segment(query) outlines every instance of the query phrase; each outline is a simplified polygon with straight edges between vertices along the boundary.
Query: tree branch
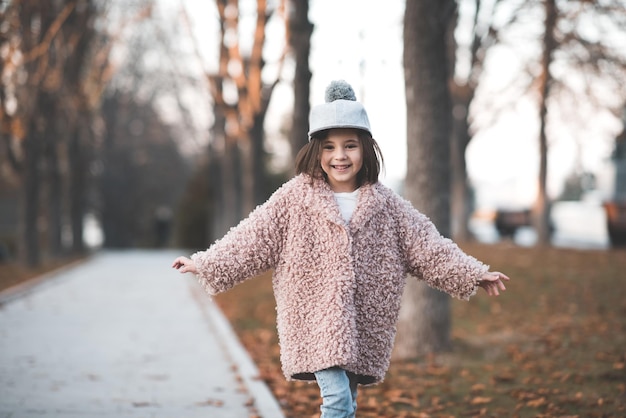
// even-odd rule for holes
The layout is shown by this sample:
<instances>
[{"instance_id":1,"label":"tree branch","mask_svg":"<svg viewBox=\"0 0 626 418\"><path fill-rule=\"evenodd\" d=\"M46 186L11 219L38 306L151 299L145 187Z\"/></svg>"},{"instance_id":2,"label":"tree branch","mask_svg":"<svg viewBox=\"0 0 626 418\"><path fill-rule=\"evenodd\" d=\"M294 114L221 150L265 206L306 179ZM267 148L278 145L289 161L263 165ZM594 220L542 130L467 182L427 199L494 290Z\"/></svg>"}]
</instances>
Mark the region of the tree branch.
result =
<instances>
[{"instance_id":1,"label":"tree branch","mask_svg":"<svg viewBox=\"0 0 626 418\"><path fill-rule=\"evenodd\" d=\"M76 5L75 1L66 5L55 19L46 33L43 39L39 44L29 51L24 53L23 63L27 63L30 62L40 57L48 51L53 40L63 24L66 20Z\"/></svg>"}]
</instances>

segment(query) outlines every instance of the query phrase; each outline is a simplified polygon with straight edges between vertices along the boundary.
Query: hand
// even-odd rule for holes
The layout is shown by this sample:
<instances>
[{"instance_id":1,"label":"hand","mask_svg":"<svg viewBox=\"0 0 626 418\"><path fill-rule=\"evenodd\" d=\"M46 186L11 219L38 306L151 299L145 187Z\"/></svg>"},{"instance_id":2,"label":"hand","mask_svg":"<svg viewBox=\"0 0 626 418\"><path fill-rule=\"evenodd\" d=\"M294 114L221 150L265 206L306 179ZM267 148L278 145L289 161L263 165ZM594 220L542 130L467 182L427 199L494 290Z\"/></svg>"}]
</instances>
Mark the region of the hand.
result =
<instances>
[{"instance_id":1,"label":"hand","mask_svg":"<svg viewBox=\"0 0 626 418\"><path fill-rule=\"evenodd\" d=\"M182 273L191 272L189 273L197 274L197 270L194 262L190 259L182 256L175 259L172 265L173 268L178 270Z\"/></svg>"},{"instance_id":2,"label":"hand","mask_svg":"<svg viewBox=\"0 0 626 418\"><path fill-rule=\"evenodd\" d=\"M507 289L504 285L503 280L509 281L511 279L504 274L499 272L487 272L482 276L480 281L479 286L485 289L489 296L499 296L499 290L503 291Z\"/></svg>"}]
</instances>

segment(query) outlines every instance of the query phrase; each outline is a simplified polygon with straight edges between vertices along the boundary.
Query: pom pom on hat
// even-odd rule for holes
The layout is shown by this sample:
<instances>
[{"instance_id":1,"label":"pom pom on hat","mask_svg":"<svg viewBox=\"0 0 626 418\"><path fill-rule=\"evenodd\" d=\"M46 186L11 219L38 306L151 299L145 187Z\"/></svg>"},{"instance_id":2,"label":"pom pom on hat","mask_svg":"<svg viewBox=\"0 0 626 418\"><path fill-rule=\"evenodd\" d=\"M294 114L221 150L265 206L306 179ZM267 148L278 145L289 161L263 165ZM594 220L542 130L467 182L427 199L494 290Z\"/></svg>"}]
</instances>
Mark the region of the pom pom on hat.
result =
<instances>
[{"instance_id":1,"label":"pom pom on hat","mask_svg":"<svg viewBox=\"0 0 626 418\"><path fill-rule=\"evenodd\" d=\"M352 87L346 81L342 80L335 80L330 83L326 89L325 94L325 102L328 103L332 102L336 100L347 100L356 101L356 96L354 91Z\"/></svg>"},{"instance_id":2,"label":"pom pom on hat","mask_svg":"<svg viewBox=\"0 0 626 418\"><path fill-rule=\"evenodd\" d=\"M367 114L362 104L356 100L356 96L352 87L345 80L335 80L330 83L325 92L325 103L313 107L309 116L309 141L317 133L324 130L336 128L351 128L363 130L371 134L370 126Z\"/></svg>"}]
</instances>

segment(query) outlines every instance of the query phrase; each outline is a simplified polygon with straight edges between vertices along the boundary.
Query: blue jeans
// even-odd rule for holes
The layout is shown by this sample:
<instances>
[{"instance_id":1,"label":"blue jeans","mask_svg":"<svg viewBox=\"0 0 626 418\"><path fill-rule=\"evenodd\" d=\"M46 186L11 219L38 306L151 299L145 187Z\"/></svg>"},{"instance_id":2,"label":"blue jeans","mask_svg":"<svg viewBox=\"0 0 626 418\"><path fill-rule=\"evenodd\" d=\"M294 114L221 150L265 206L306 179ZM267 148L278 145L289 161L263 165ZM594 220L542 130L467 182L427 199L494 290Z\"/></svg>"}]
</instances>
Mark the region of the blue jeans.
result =
<instances>
[{"instance_id":1,"label":"blue jeans","mask_svg":"<svg viewBox=\"0 0 626 418\"><path fill-rule=\"evenodd\" d=\"M314 373L320 390L323 403L321 407L321 418L354 418L356 410L357 386L356 376L354 374L337 367L326 369Z\"/></svg>"}]
</instances>

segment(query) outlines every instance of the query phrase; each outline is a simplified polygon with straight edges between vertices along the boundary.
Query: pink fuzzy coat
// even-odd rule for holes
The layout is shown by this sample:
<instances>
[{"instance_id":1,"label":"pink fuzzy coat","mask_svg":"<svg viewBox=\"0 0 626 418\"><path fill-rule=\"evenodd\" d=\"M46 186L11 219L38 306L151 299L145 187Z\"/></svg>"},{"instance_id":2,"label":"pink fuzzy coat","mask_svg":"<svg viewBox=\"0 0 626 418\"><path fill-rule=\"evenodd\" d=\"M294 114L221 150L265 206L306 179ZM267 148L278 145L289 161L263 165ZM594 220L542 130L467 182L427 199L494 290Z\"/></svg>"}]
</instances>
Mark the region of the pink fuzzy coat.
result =
<instances>
[{"instance_id":1,"label":"pink fuzzy coat","mask_svg":"<svg viewBox=\"0 0 626 418\"><path fill-rule=\"evenodd\" d=\"M329 185L324 180L314 180L306 175L299 175L286 183L236 227L205 251L192 256L199 273L199 280L209 294L217 294L267 270L274 269L273 285L277 308L277 322L283 371L287 379L314 379L313 372L333 366L339 366L360 376L360 382L366 384L379 382L383 379L389 364L405 278L408 273L457 298L468 299L475 292L478 280L489 268L460 250L456 244L440 235L428 218L413 208L411 204L380 183L361 186L357 206L348 225L344 222Z\"/></svg>"}]
</instances>

